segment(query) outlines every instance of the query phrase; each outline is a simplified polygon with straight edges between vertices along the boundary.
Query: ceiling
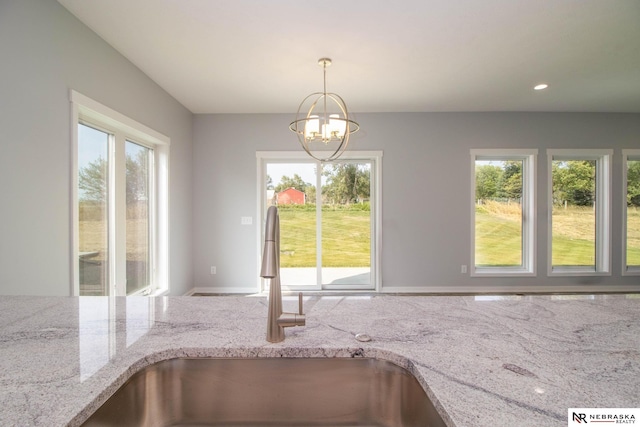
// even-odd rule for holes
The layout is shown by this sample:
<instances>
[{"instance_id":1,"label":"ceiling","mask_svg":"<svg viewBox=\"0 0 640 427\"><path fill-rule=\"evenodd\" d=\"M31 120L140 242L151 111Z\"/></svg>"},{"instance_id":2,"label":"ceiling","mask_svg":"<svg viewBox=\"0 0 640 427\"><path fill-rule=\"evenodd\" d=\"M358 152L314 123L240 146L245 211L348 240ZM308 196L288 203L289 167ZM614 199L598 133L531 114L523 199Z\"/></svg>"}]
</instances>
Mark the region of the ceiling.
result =
<instances>
[{"instance_id":1,"label":"ceiling","mask_svg":"<svg viewBox=\"0 0 640 427\"><path fill-rule=\"evenodd\" d=\"M322 69L317 63L320 57L330 57L334 63L327 71L327 89L342 96L352 112L525 111L640 112L640 0L385 0L58 0L66 8L193 113L293 113L306 95L322 90ZM550 85L543 91L532 90L538 82Z\"/></svg>"}]
</instances>

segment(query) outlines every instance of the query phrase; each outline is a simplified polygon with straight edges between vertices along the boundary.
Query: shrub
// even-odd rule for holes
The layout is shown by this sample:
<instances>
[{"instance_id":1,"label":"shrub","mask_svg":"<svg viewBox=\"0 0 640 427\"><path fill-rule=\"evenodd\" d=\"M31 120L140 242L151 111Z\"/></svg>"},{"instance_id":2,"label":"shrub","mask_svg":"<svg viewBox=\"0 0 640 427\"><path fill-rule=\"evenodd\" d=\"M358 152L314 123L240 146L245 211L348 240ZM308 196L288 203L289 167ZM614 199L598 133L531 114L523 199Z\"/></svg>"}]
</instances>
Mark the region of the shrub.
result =
<instances>
[{"instance_id":1,"label":"shrub","mask_svg":"<svg viewBox=\"0 0 640 427\"><path fill-rule=\"evenodd\" d=\"M322 211L351 211L360 212L364 211L369 212L370 210L370 202L363 202L365 203L343 204L324 204L322 207ZM279 211L293 212L297 212L316 211L316 205L308 203L301 205L291 204L279 205L277 206Z\"/></svg>"}]
</instances>

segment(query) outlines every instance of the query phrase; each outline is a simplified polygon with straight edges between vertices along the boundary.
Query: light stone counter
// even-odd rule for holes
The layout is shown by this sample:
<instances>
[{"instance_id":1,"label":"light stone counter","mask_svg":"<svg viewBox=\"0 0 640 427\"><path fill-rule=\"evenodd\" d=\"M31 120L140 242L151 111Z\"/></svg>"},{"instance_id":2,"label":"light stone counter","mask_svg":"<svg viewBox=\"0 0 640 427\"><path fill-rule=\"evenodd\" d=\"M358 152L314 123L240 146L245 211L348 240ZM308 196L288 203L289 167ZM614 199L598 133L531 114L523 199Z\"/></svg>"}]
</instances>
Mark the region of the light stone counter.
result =
<instances>
[{"instance_id":1,"label":"light stone counter","mask_svg":"<svg viewBox=\"0 0 640 427\"><path fill-rule=\"evenodd\" d=\"M568 407L640 407L640 299L638 295L522 296L500 297L448 296L306 296L307 327L287 329L284 343L270 344L265 341L267 307L265 297L165 297L161 298L51 297L0 297L0 426L58 426L79 424L129 377L144 366L160 360L177 357L371 357L390 360L414 372L449 426L566 426ZM365 344L353 339L356 333L370 334L372 341ZM296 311L295 298L285 298L284 311Z\"/></svg>"}]
</instances>

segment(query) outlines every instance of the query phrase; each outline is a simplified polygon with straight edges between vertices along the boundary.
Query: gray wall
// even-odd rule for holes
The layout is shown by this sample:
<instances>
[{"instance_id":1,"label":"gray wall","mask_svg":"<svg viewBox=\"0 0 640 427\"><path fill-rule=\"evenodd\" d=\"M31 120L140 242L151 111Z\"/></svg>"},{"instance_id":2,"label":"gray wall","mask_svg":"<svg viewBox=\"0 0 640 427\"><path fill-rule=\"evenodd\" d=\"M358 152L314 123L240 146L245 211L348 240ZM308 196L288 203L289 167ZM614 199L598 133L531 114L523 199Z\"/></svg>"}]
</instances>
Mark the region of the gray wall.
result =
<instances>
[{"instance_id":1,"label":"gray wall","mask_svg":"<svg viewBox=\"0 0 640 427\"><path fill-rule=\"evenodd\" d=\"M549 286L559 290L593 290L616 286L635 286L640 290L640 277L621 277L621 250L622 180L621 148L640 148L640 114L478 113L399 113L395 114L358 114L356 118L363 129L353 139L349 149L383 150L382 285L386 291L434 290L447 291L469 291L483 289L503 289L534 290ZM214 290L230 287L244 288L256 285L258 251L256 247L258 227L240 226L240 216L256 216L256 150L300 150L296 137L287 128L292 115L196 115L194 121L194 272L195 287L210 287ZM473 278L460 273L460 267L470 261L470 148L538 148L538 242L537 278ZM547 277L547 185L546 148L611 148L615 149L613 183L613 273L611 277ZM209 274L209 265L216 265L218 271L215 277Z\"/></svg>"},{"instance_id":2,"label":"gray wall","mask_svg":"<svg viewBox=\"0 0 640 427\"><path fill-rule=\"evenodd\" d=\"M183 294L192 287L191 241L192 193L192 114L133 65L53 0L0 0L0 294L51 295L70 295L70 118L69 89L73 89L170 137L170 274L172 294Z\"/></svg>"},{"instance_id":3,"label":"gray wall","mask_svg":"<svg viewBox=\"0 0 640 427\"><path fill-rule=\"evenodd\" d=\"M382 281L384 290L474 290L479 286L527 290L547 286L576 286L580 291L619 285L638 286L638 277L621 277L621 210L622 203L620 149L640 147L640 114L448 113L407 113L403 114L360 114L356 117L363 129L354 138L350 149L383 150L383 216ZM23 294L68 295L70 291L70 128L69 89L74 89L170 137L170 277L172 294L182 294L196 286L215 290L255 287L258 271L257 226L240 226L240 216L256 216L256 150L300 150L287 126L293 115L193 115L151 80L53 0L0 0L0 294ZM538 278L473 278L460 274L460 265L470 263L469 148L538 148ZM614 148L613 276L601 278L546 278L547 219L546 214L546 148ZM210 265L217 265L218 275L209 275ZM407 204L407 196L419 202Z\"/></svg>"}]
</instances>

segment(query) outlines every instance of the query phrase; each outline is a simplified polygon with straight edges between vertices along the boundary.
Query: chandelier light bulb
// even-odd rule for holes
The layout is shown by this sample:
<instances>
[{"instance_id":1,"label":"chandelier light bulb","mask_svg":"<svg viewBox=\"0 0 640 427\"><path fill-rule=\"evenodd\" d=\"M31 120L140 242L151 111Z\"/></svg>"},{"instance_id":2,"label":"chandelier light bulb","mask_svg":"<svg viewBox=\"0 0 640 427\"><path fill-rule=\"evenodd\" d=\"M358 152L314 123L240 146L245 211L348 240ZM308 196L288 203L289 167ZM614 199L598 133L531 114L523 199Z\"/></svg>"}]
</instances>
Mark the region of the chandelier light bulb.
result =
<instances>
[{"instance_id":1,"label":"chandelier light bulb","mask_svg":"<svg viewBox=\"0 0 640 427\"><path fill-rule=\"evenodd\" d=\"M311 115L305 124L305 138L308 139L313 139L319 132L319 120L317 115Z\"/></svg>"}]
</instances>

